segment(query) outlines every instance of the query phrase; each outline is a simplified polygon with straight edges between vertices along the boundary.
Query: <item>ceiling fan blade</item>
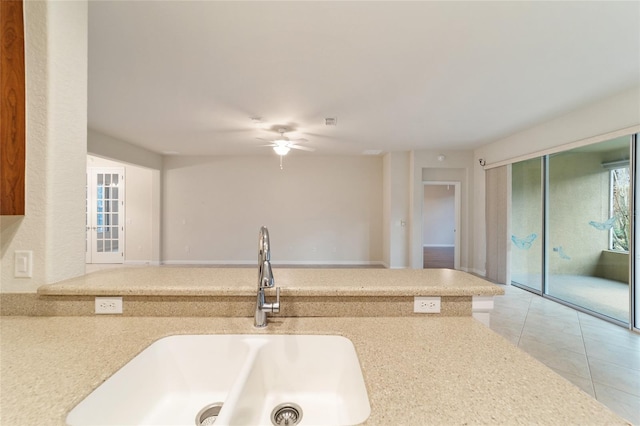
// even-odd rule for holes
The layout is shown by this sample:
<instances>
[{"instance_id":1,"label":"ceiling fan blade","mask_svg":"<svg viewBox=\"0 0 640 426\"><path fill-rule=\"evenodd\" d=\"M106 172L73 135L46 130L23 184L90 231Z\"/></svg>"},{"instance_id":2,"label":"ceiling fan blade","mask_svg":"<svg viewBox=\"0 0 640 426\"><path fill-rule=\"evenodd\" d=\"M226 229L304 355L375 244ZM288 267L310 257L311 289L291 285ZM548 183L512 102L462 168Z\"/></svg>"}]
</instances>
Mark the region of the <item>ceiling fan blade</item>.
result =
<instances>
[{"instance_id":1,"label":"ceiling fan blade","mask_svg":"<svg viewBox=\"0 0 640 426\"><path fill-rule=\"evenodd\" d=\"M260 145L260 147L275 147L278 145L271 143L273 144Z\"/></svg>"},{"instance_id":2,"label":"ceiling fan blade","mask_svg":"<svg viewBox=\"0 0 640 426\"><path fill-rule=\"evenodd\" d=\"M268 142L272 142L272 140L271 139L259 138L261 137L256 137L256 139Z\"/></svg>"},{"instance_id":3,"label":"ceiling fan blade","mask_svg":"<svg viewBox=\"0 0 640 426\"><path fill-rule=\"evenodd\" d=\"M289 141L294 142L308 142L308 140L304 138L298 138L296 139L292 139Z\"/></svg>"},{"instance_id":4,"label":"ceiling fan blade","mask_svg":"<svg viewBox=\"0 0 640 426\"><path fill-rule=\"evenodd\" d=\"M286 146L290 147L288 148L296 149L304 151L312 152L316 150L313 148L298 145L292 144L290 144Z\"/></svg>"}]
</instances>

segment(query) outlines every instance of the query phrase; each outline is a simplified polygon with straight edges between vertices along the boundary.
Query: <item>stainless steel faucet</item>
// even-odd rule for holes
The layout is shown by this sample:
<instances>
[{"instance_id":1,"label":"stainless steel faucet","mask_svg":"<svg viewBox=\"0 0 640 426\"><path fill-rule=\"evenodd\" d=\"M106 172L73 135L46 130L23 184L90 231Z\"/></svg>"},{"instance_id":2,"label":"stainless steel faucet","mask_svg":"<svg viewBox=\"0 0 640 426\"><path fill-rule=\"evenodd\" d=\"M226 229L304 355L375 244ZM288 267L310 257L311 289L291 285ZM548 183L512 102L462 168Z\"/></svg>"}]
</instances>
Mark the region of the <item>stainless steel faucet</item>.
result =
<instances>
[{"instance_id":1,"label":"stainless steel faucet","mask_svg":"<svg viewBox=\"0 0 640 426\"><path fill-rule=\"evenodd\" d=\"M267 324L267 313L278 313L280 310L280 288L276 287L276 303L266 303L264 289L274 287L274 279L270 261L270 243L268 230L266 226L262 226L259 233L258 252L258 281L257 298L254 326L257 327L265 327Z\"/></svg>"}]
</instances>

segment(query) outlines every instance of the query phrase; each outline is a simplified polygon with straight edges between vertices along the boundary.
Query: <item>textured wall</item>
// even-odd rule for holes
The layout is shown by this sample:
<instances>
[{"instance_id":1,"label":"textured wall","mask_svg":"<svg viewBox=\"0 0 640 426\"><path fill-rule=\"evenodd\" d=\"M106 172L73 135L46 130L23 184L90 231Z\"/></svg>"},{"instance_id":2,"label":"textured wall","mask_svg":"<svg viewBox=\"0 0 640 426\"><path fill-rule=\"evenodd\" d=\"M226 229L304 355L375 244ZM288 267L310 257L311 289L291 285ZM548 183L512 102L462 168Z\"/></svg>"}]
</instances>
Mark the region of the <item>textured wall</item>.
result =
<instances>
[{"instance_id":1,"label":"textured wall","mask_svg":"<svg viewBox=\"0 0 640 426\"><path fill-rule=\"evenodd\" d=\"M4 291L27 292L46 282L45 259L46 252L45 248L46 210L46 193L44 189L46 185L47 109L46 103L48 86L47 73L47 10L46 3L33 1L24 3L25 25L25 52L27 113L26 118L27 133L26 154L26 214L22 217L0 216L2 259L0 289ZM14 278L14 250L33 250L33 278Z\"/></svg>"},{"instance_id":2,"label":"textured wall","mask_svg":"<svg viewBox=\"0 0 640 426\"><path fill-rule=\"evenodd\" d=\"M49 74L48 107L49 111L47 153L47 224L46 228L47 250L47 282L55 282L85 273L84 253L85 245L85 188L87 141L87 124L88 20L88 2L62 2L48 2L49 14L48 18Z\"/></svg>"},{"instance_id":3,"label":"textured wall","mask_svg":"<svg viewBox=\"0 0 640 426\"><path fill-rule=\"evenodd\" d=\"M26 1L25 6L25 50L27 93L27 156L26 185L27 197L26 214L23 218L6 217L0 218L2 255L1 292L34 292L40 285L79 275L84 273L84 183L86 148L87 72L87 5L85 1L67 2ZM33 278L13 278L14 250L33 250Z\"/></svg>"},{"instance_id":4,"label":"textured wall","mask_svg":"<svg viewBox=\"0 0 640 426\"><path fill-rule=\"evenodd\" d=\"M318 157L292 154L285 158L284 170L280 170L277 156L245 157L166 157L163 184L163 260L170 262L238 262L256 262L257 233L261 225L269 226L272 242L272 260L276 263L374 263L382 262L382 157Z\"/></svg>"},{"instance_id":5,"label":"textured wall","mask_svg":"<svg viewBox=\"0 0 640 426\"><path fill-rule=\"evenodd\" d=\"M384 175L383 226L385 239L383 243L384 263L388 268L406 268L408 264L409 230L410 207L409 202L409 152L392 152L385 155L384 160Z\"/></svg>"}]
</instances>

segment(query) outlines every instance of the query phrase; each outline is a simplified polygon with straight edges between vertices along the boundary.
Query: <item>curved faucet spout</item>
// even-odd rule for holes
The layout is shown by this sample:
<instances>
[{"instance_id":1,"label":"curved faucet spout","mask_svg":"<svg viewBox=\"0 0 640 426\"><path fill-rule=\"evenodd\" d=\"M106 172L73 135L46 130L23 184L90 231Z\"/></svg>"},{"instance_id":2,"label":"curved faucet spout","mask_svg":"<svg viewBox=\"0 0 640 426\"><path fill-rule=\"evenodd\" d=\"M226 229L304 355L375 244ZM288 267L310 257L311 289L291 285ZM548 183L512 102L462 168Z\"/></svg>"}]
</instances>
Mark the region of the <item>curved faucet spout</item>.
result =
<instances>
[{"instance_id":1,"label":"curved faucet spout","mask_svg":"<svg viewBox=\"0 0 640 426\"><path fill-rule=\"evenodd\" d=\"M260 267L266 261L270 261L270 245L268 228L266 226L262 226L259 231L258 252L258 266Z\"/></svg>"},{"instance_id":2,"label":"curved faucet spout","mask_svg":"<svg viewBox=\"0 0 640 426\"><path fill-rule=\"evenodd\" d=\"M262 288L270 288L274 286L274 279L272 269L270 262L265 260L262 265L261 270L259 286Z\"/></svg>"},{"instance_id":3,"label":"curved faucet spout","mask_svg":"<svg viewBox=\"0 0 640 426\"><path fill-rule=\"evenodd\" d=\"M276 287L276 301L273 303L266 303L264 288L272 288L275 283L272 268L270 262L270 246L268 230L266 226L262 226L259 233L258 250L258 283L256 303L256 308L254 318L254 325L257 327L265 327L267 324L267 312L278 313L280 309L280 289Z\"/></svg>"}]
</instances>

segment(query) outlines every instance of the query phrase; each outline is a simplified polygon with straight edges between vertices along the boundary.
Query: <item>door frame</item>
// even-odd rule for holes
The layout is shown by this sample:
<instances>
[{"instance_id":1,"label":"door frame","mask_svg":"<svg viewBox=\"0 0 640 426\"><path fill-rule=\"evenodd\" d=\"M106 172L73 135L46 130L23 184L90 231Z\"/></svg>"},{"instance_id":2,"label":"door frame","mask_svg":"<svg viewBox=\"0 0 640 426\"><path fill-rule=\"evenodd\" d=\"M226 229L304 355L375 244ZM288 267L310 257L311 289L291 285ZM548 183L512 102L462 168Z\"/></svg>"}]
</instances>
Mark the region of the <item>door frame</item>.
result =
<instances>
[{"instance_id":1,"label":"door frame","mask_svg":"<svg viewBox=\"0 0 640 426\"><path fill-rule=\"evenodd\" d=\"M460 268L460 241L461 237L460 226L461 217L460 213L461 193L461 181L422 181L422 196L420 222L420 233L421 247L424 247L424 216L425 212L424 199L424 190L426 186L454 186L454 213L455 217L454 222L454 269L459 270Z\"/></svg>"}]
</instances>

